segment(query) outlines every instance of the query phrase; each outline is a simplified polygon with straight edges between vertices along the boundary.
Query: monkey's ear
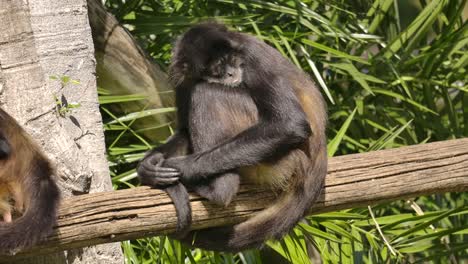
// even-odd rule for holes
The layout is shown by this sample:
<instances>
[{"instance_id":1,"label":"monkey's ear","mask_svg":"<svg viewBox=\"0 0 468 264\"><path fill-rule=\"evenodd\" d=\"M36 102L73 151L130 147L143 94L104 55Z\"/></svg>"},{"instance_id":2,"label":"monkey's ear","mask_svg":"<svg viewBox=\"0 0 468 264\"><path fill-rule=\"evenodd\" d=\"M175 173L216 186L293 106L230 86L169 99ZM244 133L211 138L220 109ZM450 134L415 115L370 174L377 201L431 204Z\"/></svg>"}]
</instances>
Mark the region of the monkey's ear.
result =
<instances>
[{"instance_id":1,"label":"monkey's ear","mask_svg":"<svg viewBox=\"0 0 468 264\"><path fill-rule=\"evenodd\" d=\"M243 43L240 39L232 37L231 36L228 40L229 45L232 50L239 51L243 50Z\"/></svg>"}]
</instances>

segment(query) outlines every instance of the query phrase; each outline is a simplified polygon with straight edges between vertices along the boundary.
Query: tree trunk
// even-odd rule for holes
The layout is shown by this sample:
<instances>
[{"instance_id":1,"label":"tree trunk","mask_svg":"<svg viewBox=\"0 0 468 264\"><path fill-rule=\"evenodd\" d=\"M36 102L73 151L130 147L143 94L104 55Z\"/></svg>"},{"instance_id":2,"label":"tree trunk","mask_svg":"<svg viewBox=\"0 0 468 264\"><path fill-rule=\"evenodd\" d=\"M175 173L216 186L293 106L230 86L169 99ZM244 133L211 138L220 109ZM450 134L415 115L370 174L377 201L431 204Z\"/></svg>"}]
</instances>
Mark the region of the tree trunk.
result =
<instances>
[{"instance_id":1,"label":"tree trunk","mask_svg":"<svg viewBox=\"0 0 468 264\"><path fill-rule=\"evenodd\" d=\"M41 0L18 1L10 0L0 0L0 105L14 116L41 146L57 168L57 179L64 197L80 194L112 190L106 158L102 124L97 101L94 52L88 20L85 0L67 0L63 1ZM54 255L23 260L21 263L123 263L120 245L115 243L62 252ZM75 108L71 108L74 102L80 104Z\"/></svg>"},{"instance_id":2,"label":"tree trunk","mask_svg":"<svg viewBox=\"0 0 468 264\"><path fill-rule=\"evenodd\" d=\"M113 105L113 112L134 112L153 108L170 107L174 107L174 98L172 89L168 82L166 74L148 57L128 31L123 27L119 23L111 13L107 12L102 5L100 0L88 0L89 18L95 49L95 55L97 62L97 80L98 86L110 91L114 95L137 94L146 95L147 101L136 101L131 104L125 104L125 109L120 109ZM155 115L138 120L131 125L134 127L150 127L152 123L163 124L175 119L174 113ZM165 140L171 133L167 126L156 129L142 132L148 138L152 140Z\"/></svg>"}]
</instances>

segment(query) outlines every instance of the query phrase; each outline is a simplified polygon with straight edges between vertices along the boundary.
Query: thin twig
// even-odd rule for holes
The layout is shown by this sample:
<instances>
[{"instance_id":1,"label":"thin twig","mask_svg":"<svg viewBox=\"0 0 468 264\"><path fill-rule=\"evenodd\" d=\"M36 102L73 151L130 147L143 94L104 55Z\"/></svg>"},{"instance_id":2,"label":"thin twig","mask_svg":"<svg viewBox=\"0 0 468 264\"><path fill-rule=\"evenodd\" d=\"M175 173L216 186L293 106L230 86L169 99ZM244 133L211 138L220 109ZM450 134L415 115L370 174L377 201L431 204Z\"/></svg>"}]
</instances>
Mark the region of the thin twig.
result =
<instances>
[{"instance_id":1,"label":"thin twig","mask_svg":"<svg viewBox=\"0 0 468 264\"><path fill-rule=\"evenodd\" d=\"M368 209L370 213L372 219L378 231L384 242L387 246L392 254L392 255L397 256L396 252L395 251L386 238L383 233L377 221L376 220L372 210L370 206L368 206Z\"/></svg>"}]
</instances>

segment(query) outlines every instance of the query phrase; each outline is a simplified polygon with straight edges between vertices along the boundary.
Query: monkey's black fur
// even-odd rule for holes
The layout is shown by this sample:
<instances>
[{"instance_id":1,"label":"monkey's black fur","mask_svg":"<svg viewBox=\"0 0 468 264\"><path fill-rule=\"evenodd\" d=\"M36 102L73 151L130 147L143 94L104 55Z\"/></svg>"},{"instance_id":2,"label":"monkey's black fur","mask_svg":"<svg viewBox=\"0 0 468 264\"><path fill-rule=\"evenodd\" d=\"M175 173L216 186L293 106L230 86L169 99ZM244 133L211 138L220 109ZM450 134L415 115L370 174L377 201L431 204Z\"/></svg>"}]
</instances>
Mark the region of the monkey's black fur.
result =
<instances>
[{"instance_id":1,"label":"monkey's black fur","mask_svg":"<svg viewBox=\"0 0 468 264\"><path fill-rule=\"evenodd\" d=\"M0 159L4 159L4 158L8 157L11 151L11 148L7 140L3 134L3 133L0 132Z\"/></svg>"},{"instance_id":2,"label":"monkey's black fur","mask_svg":"<svg viewBox=\"0 0 468 264\"><path fill-rule=\"evenodd\" d=\"M227 205L238 190L239 179L267 183L273 189L283 189L283 194L273 205L244 222L230 227L212 228L191 233L181 240L197 247L223 251L237 251L261 245L266 239L279 239L299 221L318 197L323 186L327 167L326 142L325 134L326 118L325 104L320 93L310 79L273 48L249 35L230 31L225 26L215 23L203 23L188 30L177 42L170 70L170 76L176 90L176 102L178 109L178 131L174 137L179 140L170 141L147 156L140 164L138 171L143 182L160 181L167 183L179 181L210 200ZM181 150L183 156L171 155L163 149ZM221 75L214 69L220 65L226 65ZM166 173L165 168L177 169L177 174L173 171ZM226 76L239 75L230 79ZM237 73L229 70L237 68ZM165 159L160 159L162 153Z\"/></svg>"},{"instance_id":3,"label":"monkey's black fur","mask_svg":"<svg viewBox=\"0 0 468 264\"><path fill-rule=\"evenodd\" d=\"M15 219L11 222L0 222L0 254L4 254L13 253L18 250L33 245L51 233L53 227L56 222L56 214L60 197L59 190L53 179L54 170L48 160L20 126L16 122L10 115L0 108L0 152L2 157L0 160L0 198L11 197L15 202L14 208L23 214L17 219ZM3 201L5 205L8 201ZM11 213L7 208L7 213Z\"/></svg>"}]
</instances>

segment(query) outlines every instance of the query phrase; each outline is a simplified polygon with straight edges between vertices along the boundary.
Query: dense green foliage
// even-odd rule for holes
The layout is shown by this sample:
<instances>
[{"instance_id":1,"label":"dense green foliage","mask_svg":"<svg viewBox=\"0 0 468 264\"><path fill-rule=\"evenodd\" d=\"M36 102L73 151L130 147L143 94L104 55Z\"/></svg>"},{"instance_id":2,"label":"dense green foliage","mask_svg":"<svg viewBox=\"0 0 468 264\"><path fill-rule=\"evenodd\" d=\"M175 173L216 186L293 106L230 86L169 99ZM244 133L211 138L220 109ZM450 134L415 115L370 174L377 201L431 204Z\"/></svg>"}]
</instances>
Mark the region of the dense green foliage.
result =
<instances>
[{"instance_id":1,"label":"dense green foliage","mask_svg":"<svg viewBox=\"0 0 468 264\"><path fill-rule=\"evenodd\" d=\"M467 62L468 25L463 17L466 0L403 1L387 0L362 1L318 0L263 1L259 0L173 0L107 0L106 6L128 28L163 69L167 69L173 40L192 23L213 17L241 31L252 33L275 47L313 77L321 88L329 106L329 152L331 156L370 151L468 136L468 103ZM308 263L306 241L315 248L315 257L326 263L381 263L433 261L437 263L457 263L468 256L468 193L447 193L371 207L366 207L312 216L302 223L284 241L267 244L275 251L293 263ZM101 93L102 110L105 117L109 158L115 188L125 188L136 184L135 163L150 146L159 143L143 136L139 132L173 124L155 124L151 127L135 129L131 127L136 118L175 110L171 109L156 109L123 117L114 115L107 104L121 101L144 100L138 95L110 97L106 92ZM265 253L256 250L235 254L221 254L188 249L167 238L149 238L123 243L127 263L267 263ZM104 92L112 87L102 87ZM377 231L380 226L383 235Z\"/></svg>"}]
</instances>

